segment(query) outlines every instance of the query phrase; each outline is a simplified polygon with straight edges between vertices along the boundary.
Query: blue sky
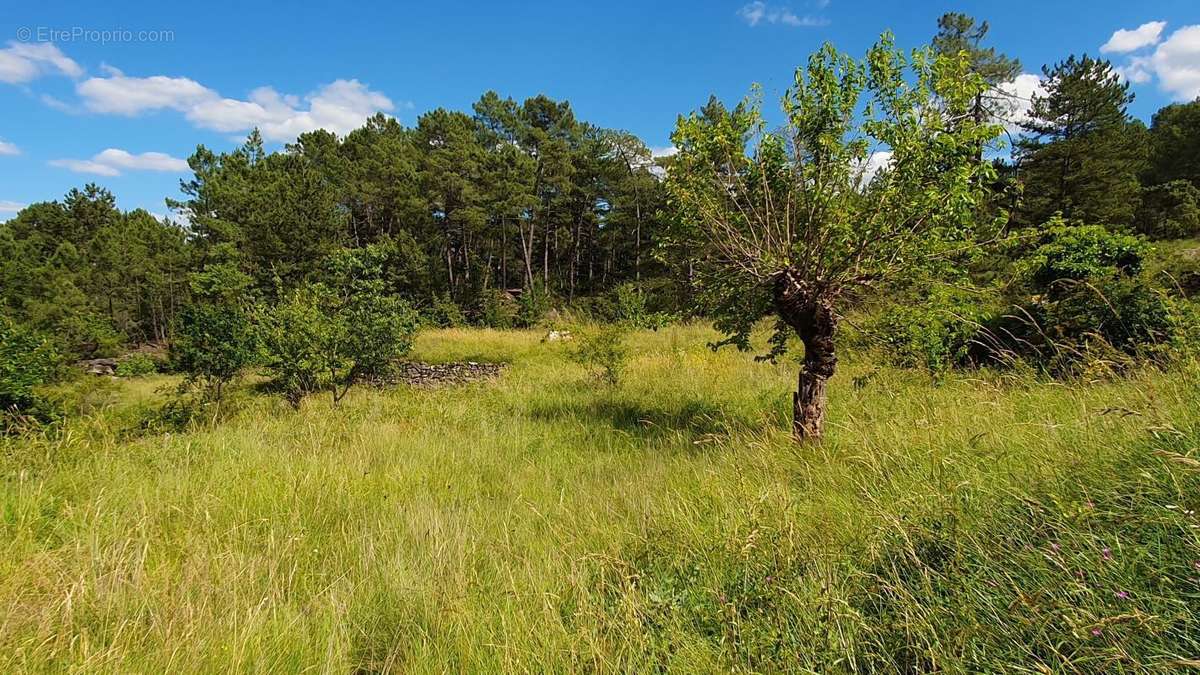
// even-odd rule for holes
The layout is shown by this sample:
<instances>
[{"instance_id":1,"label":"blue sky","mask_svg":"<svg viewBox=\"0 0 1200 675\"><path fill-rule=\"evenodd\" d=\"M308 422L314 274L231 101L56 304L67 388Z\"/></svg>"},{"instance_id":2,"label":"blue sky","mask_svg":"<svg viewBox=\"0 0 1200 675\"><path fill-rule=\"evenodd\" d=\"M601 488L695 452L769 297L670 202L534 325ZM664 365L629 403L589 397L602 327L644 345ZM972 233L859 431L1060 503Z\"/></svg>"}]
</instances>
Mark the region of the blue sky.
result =
<instances>
[{"instance_id":1,"label":"blue sky","mask_svg":"<svg viewBox=\"0 0 1200 675\"><path fill-rule=\"evenodd\" d=\"M908 2L868 0L723 1L687 2L610 0L606 2L468 2L293 3L251 7L246 3L115 2L102 9L96 2L10 2L0 19L0 218L9 218L21 204L60 198L69 188L94 181L115 191L121 207L165 213L164 197L178 196L178 180L187 173L182 163L198 143L224 151L258 124L275 147L316 125L348 132L368 113L381 109L410 126L421 112L438 107L466 110L488 88L519 99L540 93L571 101L579 117L599 125L633 131L654 148L667 147L676 115L702 105L710 93L734 101L758 81L773 99L790 83L794 68L825 40L859 55L887 28L907 47L928 42L943 11L962 11L992 23L991 42L1021 62L1029 75L1073 52L1103 53L1128 74L1137 96L1131 112L1146 120L1163 104L1200 96L1200 4L1197 0L1117 1ZM1037 80L1026 76L1013 90L1028 91Z\"/></svg>"}]
</instances>

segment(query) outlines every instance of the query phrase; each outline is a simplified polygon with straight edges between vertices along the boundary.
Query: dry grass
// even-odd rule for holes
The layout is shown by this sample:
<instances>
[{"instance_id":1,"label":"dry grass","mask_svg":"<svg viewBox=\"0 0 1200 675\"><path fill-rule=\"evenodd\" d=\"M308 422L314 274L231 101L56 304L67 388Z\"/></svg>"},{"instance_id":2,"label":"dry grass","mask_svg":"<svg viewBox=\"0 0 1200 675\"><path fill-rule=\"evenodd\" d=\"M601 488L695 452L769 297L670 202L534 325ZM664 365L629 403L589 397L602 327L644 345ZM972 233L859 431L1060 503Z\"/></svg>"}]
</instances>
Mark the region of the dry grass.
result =
<instances>
[{"instance_id":1,"label":"dry grass","mask_svg":"<svg viewBox=\"0 0 1200 675\"><path fill-rule=\"evenodd\" d=\"M918 373L874 367L865 355L850 358L833 383L829 441L797 449L788 440L788 397L796 364L766 365L740 353L708 351L709 328L686 326L635 335L626 383L611 389L589 378L559 344L542 344L532 331L447 330L425 334L416 348L423 359L512 362L500 380L441 390L357 390L336 410L321 396L294 412L280 400L244 392L238 412L221 424L184 433L134 435L128 428L162 380L128 381L113 406L69 423L61 434L5 442L0 460L0 671L24 671L388 671L901 670L950 669L1165 670L1200 655L1198 540L1198 372L1150 373L1110 383L1066 385L982 374L934 383Z\"/></svg>"}]
</instances>

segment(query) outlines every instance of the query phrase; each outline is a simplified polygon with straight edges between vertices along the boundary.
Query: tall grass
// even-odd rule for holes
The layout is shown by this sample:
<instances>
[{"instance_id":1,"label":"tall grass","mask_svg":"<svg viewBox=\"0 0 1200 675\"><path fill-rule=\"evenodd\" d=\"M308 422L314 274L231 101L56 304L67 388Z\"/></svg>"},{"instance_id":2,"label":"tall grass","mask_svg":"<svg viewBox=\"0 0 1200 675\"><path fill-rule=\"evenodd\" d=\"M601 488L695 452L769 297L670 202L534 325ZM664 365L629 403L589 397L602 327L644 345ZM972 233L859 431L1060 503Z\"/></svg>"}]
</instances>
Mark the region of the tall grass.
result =
<instances>
[{"instance_id":1,"label":"tall grass","mask_svg":"<svg viewBox=\"0 0 1200 675\"><path fill-rule=\"evenodd\" d=\"M1200 370L1194 367L1101 383L1068 384L983 374L942 379L876 366L866 354L849 358L833 383L827 442L798 448L789 441L789 399L796 363L756 364L749 355L706 350L710 329L687 325L630 336L632 360L620 387L598 386L560 343L542 343L534 332L449 329L422 336L416 352L423 359L510 362L500 380L437 390L356 390L335 410L320 396L293 412L281 399L247 393L233 417L183 433L134 433L130 420L154 398L155 379L126 384L114 403L52 435L4 441L0 458L0 670L334 672L929 670L1170 671L1200 660L1200 450Z\"/></svg>"}]
</instances>

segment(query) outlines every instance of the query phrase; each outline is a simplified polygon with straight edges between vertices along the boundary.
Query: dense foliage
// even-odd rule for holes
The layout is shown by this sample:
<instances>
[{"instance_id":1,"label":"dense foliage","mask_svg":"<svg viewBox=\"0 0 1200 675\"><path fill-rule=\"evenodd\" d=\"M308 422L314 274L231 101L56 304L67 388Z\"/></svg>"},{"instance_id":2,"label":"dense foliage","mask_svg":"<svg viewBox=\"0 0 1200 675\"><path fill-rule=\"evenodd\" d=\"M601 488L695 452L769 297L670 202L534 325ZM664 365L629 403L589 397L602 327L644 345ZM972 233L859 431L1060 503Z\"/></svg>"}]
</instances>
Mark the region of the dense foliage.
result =
<instances>
[{"instance_id":1,"label":"dense foliage","mask_svg":"<svg viewBox=\"0 0 1200 675\"><path fill-rule=\"evenodd\" d=\"M1022 65L990 44L988 23L955 12L941 17L930 49L901 54L887 39L858 61L828 46L814 54L784 98L784 125L764 116L756 97L728 107L716 98L678 123L675 156L655 157L638 137L578 120L570 104L539 95L520 102L488 91L468 111L432 110L410 127L378 114L345 136L312 130L280 149L268 149L257 132L231 151L196 148L171 220L117 208L115 195L95 184L69 191L61 201L32 204L0 226L0 312L11 325L46 336L65 359L112 357L143 343L169 344L173 367L212 397L250 366L269 363L262 340L269 318L301 296L368 328L355 348L368 350L333 366L339 382L382 376L387 360L404 351L416 312L426 326L535 327L569 316L653 328L679 317L710 318L726 331L726 341L747 348L758 320L773 315L779 320L770 355L780 356L791 333L802 337L811 373L833 374L832 337L840 317L870 307L873 338L895 362L934 369L1035 357L1019 327L1031 323L1040 341L1116 339L1123 353L1157 352L1186 332L1189 296L1200 289L1200 263L1193 244L1171 243L1161 256L1147 244L1200 236L1200 101L1171 104L1155 113L1148 127L1129 115L1130 87L1106 59L1072 55L1042 69L1043 94L1017 101L1009 87ZM1144 328L1113 335L1098 292L1086 312L1084 288L1108 285L1119 296L1165 305L1133 313L1150 321ZM1016 136L1011 162L992 139L1002 123ZM121 374L149 371L147 363L123 360ZM917 292L938 281L967 292Z\"/></svg>"},{"instance_id":2,"label":"dense foliage","mask_svg":"<svg viewBox=\"0 0 1200 675\"><path fill-rule=\"evenodd\" d=\"M49 381L60 363L60 356L51 341L45 337L0 315L0 428L7 426L10 420L33 412L39 401L37 389Z\"/></svg>"}]
</instances>

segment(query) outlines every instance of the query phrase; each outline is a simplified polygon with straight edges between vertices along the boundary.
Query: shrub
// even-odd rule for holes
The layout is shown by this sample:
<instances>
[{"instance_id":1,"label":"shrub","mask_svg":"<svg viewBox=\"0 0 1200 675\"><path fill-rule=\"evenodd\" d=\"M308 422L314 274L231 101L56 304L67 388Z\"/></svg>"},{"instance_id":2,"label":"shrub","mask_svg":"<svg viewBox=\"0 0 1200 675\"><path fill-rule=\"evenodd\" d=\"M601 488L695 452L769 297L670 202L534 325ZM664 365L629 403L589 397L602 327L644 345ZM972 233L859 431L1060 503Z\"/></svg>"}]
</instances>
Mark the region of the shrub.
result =
<instances>
[{"instance_id":1,"label":"shrub","mask_svg":"<svg viewBox=\"0 0 1200 675\"><path fill-rule=\"evenodd\" d=\"M256 360L255 332L248 313L240 305L203 301L181 308L174 337L170 350L171 367L185 375L185 386L200 386L205 397L219 401L225 386Z\"/></svg>"},{"instance_id":2,"label":"shrub","mask_svg":"<svg viewBox=\"0 0 1200 675\"><path fill-rule=\"evenodd\" d=\"M61 344L64 351L85 358L111 357L117 354L121 346L122 338L108 318L91 311L69 314L56 324L54 328L57 341Z\"/></svg>"},{"instance_id":3,"label":"shrub","mask_svg":"<svg viewBox=\"0 0 1200 675\"><path fill-rule=\"evenodd\" d=\"M1112 232L1098 225L1064 225L1060 219L1048 224L1033 250L1019 259L1016 266L1019 275L1041 290L1062 279L1080 280L1108 276L1114 269L1126 275L1137 275L1150 248L1141 237Z\"/></svg>"},{"instance_id":4,"label":"shrub","mask_svg":"<svg viewBox=\"0 0 1200 675\"><path fill-rule=\"evenodd\" d=\"M369 282L353 283L337 292L322 284L311 284L295 290L276 305L264 311L259 325L265 367L273 382L293 407L298 407L305 395L327 389L331 391L335 405L357 380L385 377L396 359L409 351L419 323L419 316L406 302L394 296L381 294L381 286Z\"/></svg>"},{"instance_id":5,"label":"shrub","mask_svg":"<svg viewBox=\"0 0 1200 675\"><path fill-rule=\"evenodd\" d=\"M1141 205L1136 214L1135 224L1139 232L1153 239L1174 239L1194 236L1200 233L1200 190L1188 180L1176 180L1170 182L1149 187L1143 189Z\"/></svg>"},{"instance_id":6,"label":"shrub","mask_svg":"<svg viewBox=\"0 0 1200 675\"><path fill-rule=\"evenodd\" d=\"M37 393L37 389L51 380L61 364L61 356L51 340L17 324L6 317L0 315L0 417L7 428L10 421L36 412L42 401Z\"/></svg>"},{"instance_id":7,"label":"shrub","mask_svg":"<svg viewBox=\"0 0 1200 675\"><path fill-rule=\"evenodd\" d=\"M158 365L154 359L147 354L134 353L126 356L117 361L116 375L123 377L137 377L156 373L158 370Z\"/></svg>"},{"instance_id":8,"label":"shrub","mask_svg":"<svg viewBox=\"0 0 1200 675\"><path fill-rule=\"evenodd\" d=\"M572 353L574 360L590 369L604 381L613 386L618 384L628 359L628 351L624 343L627 327L617 324L613 324L583 331Z\"/></svg>"},{"instance_id":9,"label":"shrub","mask_svg":"<svg viewBox=\"0 0 1200 675\"><path fill-rule=\"evenodd\" d=\"M338 381L346 387L360 379L385 377L390 373L396 360L409 352L420 323L420 317L410 304L396 296L383 294L378 287L360 287L343 297L334 305L335 321L341 328L344 340L336 347L349 363L349 368Z\"/></svg>"},{"instance_id":10,"label":"shrub","mask_svg":"<svg viewBox=\"0 0 1200 675\"><path fill-rule=\"evenodd\" d=\"M1101 360L1112 370L1119 370L1138 361L1157 360L1169 354L1191 330L1192 315L1186 301L1174 300L1142 278L1113 275L1082 281L1065 281L1058 283L1050 294L1019 304L1014 312L996 318L989 327L989 332L1010 351L1056 374L1069 374L1092 368Z\"/></svg>"},{"instance_id":11,"label":"shrub","mask_svg":"<svg viewBox=\"0 0 1200 675\"><path fill-rule=\"evenodd\" d=\"M604 322L614 321L617 314L611 292L593 296L580 296L571 301L568 307L569 314L583 321Z\"/></svg>"},{"instance_id":12,"label":"shrub","mask_svg":"<svg viewBox=\"0 0 1200 675\"><path fill-rule=\"evenodd\" d=\"M666 325L670 318L664 313L651 311L648 306L647 295L642 288L633 283L625 283L616 287L613 292L613 319L627 324L632 327L657 329Z\"/></svg>"},{"instance_id":13,"label":"shrub","mask_svg":"<svg viewBox=\"0 0 1200 675\"><path fill-rule=\"evenodd\" d=\"M263 365L272 382L293 407L298 407L304 396L331 387L335 374L349 366L337 351L337 345L344 340L343 329L326 310L332 298L323 286L306 286L292 292L274 306L261 312L258 324L260 342L263 352Z\"/></svg>"},{"instance_id":14,"label":"shrub","mask_svg":"<svg viewBox=\"0 0 1200 675\"><path fill-rule=\"evenodd\" d=\"M519 327L532 327L540 325L552 308L553 304L552 298L541 283L535 283L532 287L521 294L517 300L518 310L516 320Z\"/></svg>"},{"instance_id":15,"label":"shrub","mask_svg":"<svg viewBox=\"0 0 1200 675\"><path fill-rule=\"evenodd\" d=\"M493 289L481 293L479 303L479 321L483 326L500 329L512 328L516 322L518 314L518 305L511 295L501 290Z\"/></svg>"},{"instance_id":16,"label":"shrub","mask_svg":"<svg viewBox=\"0 0 1200 675\"><path fill-rule=\"evenodd\" d=\"M425 318L428 323L434 326L446 328L459 327L466 325L466 318L461 308L453 300L447 292L435 297L431 305L425 312Z\"/></svg>"},{"instance_id":17,"label":"shrub","mask_svg":"<svg viewBox=\"0 0 1200 675\"><path fill-rule=\"evenodd\" d=\"M936 373L969 363L981 326L989 320L989 314L978 298L963 292L942 290L931 294L926 302L894 305L885 310L872 324L872 332L879 337L890 360L899 367L920 367Z\"/></svg>"}]
</instances>

